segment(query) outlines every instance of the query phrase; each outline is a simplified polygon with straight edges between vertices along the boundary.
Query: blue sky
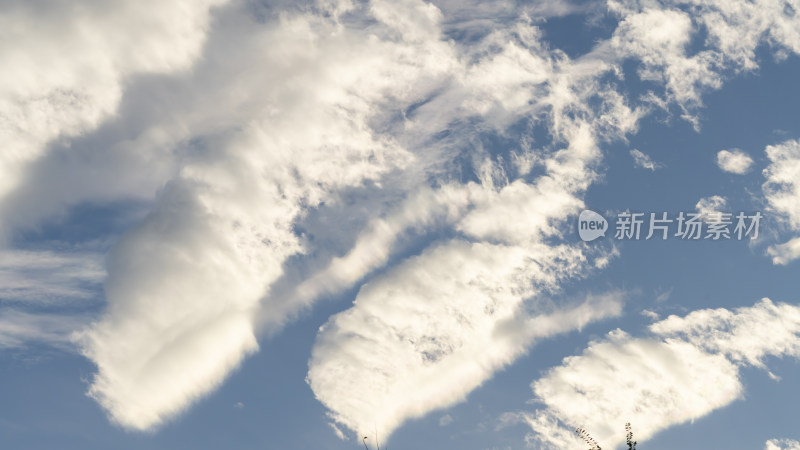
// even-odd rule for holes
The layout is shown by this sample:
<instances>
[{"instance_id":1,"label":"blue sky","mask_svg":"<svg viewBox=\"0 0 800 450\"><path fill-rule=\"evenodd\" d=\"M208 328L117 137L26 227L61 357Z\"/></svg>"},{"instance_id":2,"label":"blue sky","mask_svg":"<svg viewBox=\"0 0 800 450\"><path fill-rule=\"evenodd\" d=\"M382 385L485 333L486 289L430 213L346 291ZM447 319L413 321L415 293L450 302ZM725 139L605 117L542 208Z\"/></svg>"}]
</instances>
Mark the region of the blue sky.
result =
<instances>
[{"instance_id":1,"label":"blue sky","mask_svg":"<svg viewBox=\"0 0 800 450\"><path fill-rule=\"evenodd\" d=\"M800 347L800 135L796 81L800 68L800 5L795 2L660 1L554 2L365 1L267 2L229 0L105 3L88 0L68 6L52 2L6 2L0 8L2 78L0 120L0 442L12 449L331 448L376 448L543 449L586 448L573 431L583 427L605 448L624 448L626 421L643 448L796 449ZM679 239L614 239L617 216L624 212L701 214L707 228L715 212L761 214L758 239ZM606 236L586 243L578 235L578 214L588 208L609 220Z\"/></svg>"}]
</instances>

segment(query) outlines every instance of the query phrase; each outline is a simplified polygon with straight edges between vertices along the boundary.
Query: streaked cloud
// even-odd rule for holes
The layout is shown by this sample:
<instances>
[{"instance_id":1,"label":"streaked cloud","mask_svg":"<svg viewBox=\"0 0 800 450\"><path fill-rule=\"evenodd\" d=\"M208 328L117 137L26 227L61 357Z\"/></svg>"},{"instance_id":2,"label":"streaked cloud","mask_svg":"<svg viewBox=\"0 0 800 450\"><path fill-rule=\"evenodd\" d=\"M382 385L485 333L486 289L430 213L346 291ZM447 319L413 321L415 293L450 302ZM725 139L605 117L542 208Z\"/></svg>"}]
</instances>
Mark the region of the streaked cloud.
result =
<instances>
[{"instance_id":1,"label":"streaked cloud","mask_svg":"<svg viewBox=\"0 0 800 450\"><path fill-rule=\"evenodd\" d=\"M84 302L98 297L102 281L105 277L105 270L102 265L102 256L96 253L81 251L56 252L48 250L0 250L0 303L10 302L41 305L62 306L70 306L76 302Z\"/></svg>"},{"instance_id":2,"label":"streaked cloud","mask_svg":"<svg viewBox=\"0 0 800 450\"><path fill-rule=\"evenodd\" d=\"M3 308L0 317L0 351L15 348L23 348L30 345L39 345L44 344L71 352L77 351L73 338L75 333L88 324L92 317L87 314L46 313L42 312L33 313L18 309L10 308Z\"/></svg>"},{"instance_id":3,"label":"streaked cloud","mask_svg":"<svg viewBox=\"0 0 800 450\"><path fill-rule=\"evenodd\" d=\"M532 383L535 399L544 407L524 414L533 431L528 440L548 448L566 448L581 443L571 431L578 426L585 429L604 446L616 446L625 440L618 430L620 425L630 421L635 424L637 438L641 441L668 427L701 417L742 398L743 388L740 379L740 368L750 366L766 370L766 356L800 358L800 307L763 299L753 306L734 309L706 309L694 311L683 317L671 316L650 326L651 336L633 337L620 330L613 331L604 339L592 342L581 355L568 357L544 376Z\"/></svg>"},{"instance_id":4,"label":"streaked cloud","mask_svg":"<svg viewBox=\"0 0 800 450\"><path fill-rule=\"evenodd\" d=\"M63 244L61 251L43 250L0 250L0 350L24 348L36 345L45 345L69 352L80 351L74 342L73 334L89 324L96 316L91 311L101 303L102 282L105 276L105 271L102 265L102 257L99 253L85 249L75 249Z\"/></svg>"},{"instance_id":5,"label":"streaked cloud","mask_svg":"<svg viewBox=\"0 0 800 450\"><path fill-rule=\"evenodd\" d=\"M453 261L452 244L403 265L389 277L373 282L359 293L354 308L333 317L322 329L309 364L308 382L319 400L333 411L333 417L348 428L369 434L374 427L386 438L406 420L463 401L467 394L487 380L497 371L524 353L538 340L581 328L589 322L620 314L621 302L613 297L598 297L579 304L554 307L540 301L528 307L533 311L525 312L521 305L527 283L542 283L537 278L543 275L503 262L529 256L512 251L476 246L472 248L460 245L459 271L444 261ZM510 271L520 271L521 279L516 279L488 269L505 263Z\"/></svg>"},{"instance_id":6,"label":"streaked cloud","mask_svg":"<svg viewBox=\"0 0 800 450\"><path fill-rule=\"evenodd\" d=\"M735 174L744 174L748 172L753 163L753 159L747 154L741 150L737 149L733 149L729 150L722 150L717 153L716 161L718 166L724 171Z\"/></svg>"},{"instance_id":7,"label":"streaked cloud","mask_svg":"<svg viewBox=\"0 0 800 450\"><path fill-rule=\"evenodd\" d=\"M613 447L623 442L619 428L629 421L635 423L638 440L645 440L667 426L701 417L739 398L742 392L737 368L722 356L709 354L686 342L632 337L620 331L611 333L604 341L594 342L579 356L568 357L561 365L531 385L537 398L546 408L531 415L529 422L535 433L531 439L546 448L577 448L581 444L572 431L576 427L585 428L603 446Z\"/></svg>"}]
</instances>

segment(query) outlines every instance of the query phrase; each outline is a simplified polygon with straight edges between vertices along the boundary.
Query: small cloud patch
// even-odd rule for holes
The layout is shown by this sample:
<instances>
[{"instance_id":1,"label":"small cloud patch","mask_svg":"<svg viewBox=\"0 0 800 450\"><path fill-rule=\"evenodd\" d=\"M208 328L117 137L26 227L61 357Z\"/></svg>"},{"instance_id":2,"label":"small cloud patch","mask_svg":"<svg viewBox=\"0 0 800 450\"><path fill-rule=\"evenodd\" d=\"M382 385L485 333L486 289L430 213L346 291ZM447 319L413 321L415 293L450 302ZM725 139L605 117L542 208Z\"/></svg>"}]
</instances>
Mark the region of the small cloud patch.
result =
<instances>
[{"instance_id":1,"label":"small cloud patch","mask_svg":"<svg viewBox=\"0 0 800 450\"><path fill-rule=\"evenodd\" d=\"M723 150L718 152L716 160L718 166L724 171L735 174L744 174L748 172L753 164L753 160L749 155L738 149L732 149L730 150Z\"/></svg>"},{"instance_id":2,"label":"small cloud patch","mask_svg":"<svg viewBox=\"0 0 800 450\"><path fill-rule=\"evenodd\" d=\"M665 167L665 165L654 161L647 155L637 149L632 149L630 153L634 160L634 167L647 169L653 171L660 169Z\"/></svg>"}]
</instances>

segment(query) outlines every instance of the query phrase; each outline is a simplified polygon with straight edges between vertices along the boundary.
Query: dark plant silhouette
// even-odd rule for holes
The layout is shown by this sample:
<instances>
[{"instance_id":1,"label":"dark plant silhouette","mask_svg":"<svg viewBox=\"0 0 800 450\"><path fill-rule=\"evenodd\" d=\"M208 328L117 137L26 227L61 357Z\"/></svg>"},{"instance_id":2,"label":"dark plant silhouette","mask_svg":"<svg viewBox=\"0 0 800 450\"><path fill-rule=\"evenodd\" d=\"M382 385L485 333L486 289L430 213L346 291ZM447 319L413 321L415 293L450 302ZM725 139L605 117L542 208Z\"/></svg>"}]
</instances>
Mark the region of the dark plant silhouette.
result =
<instances>
[{"instance_id":1,"label":"dark plant silhouette","mask_svg":"<svg viewBox=\"0 0 800 450\"><path fill-rule=\"evenodd\" d=\"M576 432L587 445L589 450L601 450L601 448L598 444L585 429L581 428L577 428ZM626 437L626 443L629 450L636 450L637 441L634 441L633 438L632 428L630 422L625 423Z\"/></svg>"},{"instance_id":2,"label":"dark plant silhouette","mask_svg":"<svg viewBox=\"0 0 800 450\"><path fill-rule=\"evenodd\" d=\"M626 435L626 444L628 445L628 449L631 450L635 450L637 442L633 440L633 435L630 422L625 423Z\"/></svg>"},{"instance_id":3,"label":"dark plant silhouette","mask_svg":"<svg viewBox=\"0 0 800 450\"><path fill-rule=\"evenodd\" d=\"M377 450L381 450L381 449L378 438L377 429L375 432L376 446ZM362 441L364 445L366 450L369 450L369 447L367 445L366 441L368 438L368 436L363 436ZM384 447L384 450L388 450L388 447Z\"/></svg>"},{"instance_id":4,"label":"dark plant silhouette","mask_svg":"<svg viewBox=\"0 0 800 450\"><path fill-rule=\"evenodd\" d=\"M584 441L589 446L589 450L601 450L601 448L598 444L589 434L585 429L579 428L575 431Z\"/></svg>"}]
</instances>

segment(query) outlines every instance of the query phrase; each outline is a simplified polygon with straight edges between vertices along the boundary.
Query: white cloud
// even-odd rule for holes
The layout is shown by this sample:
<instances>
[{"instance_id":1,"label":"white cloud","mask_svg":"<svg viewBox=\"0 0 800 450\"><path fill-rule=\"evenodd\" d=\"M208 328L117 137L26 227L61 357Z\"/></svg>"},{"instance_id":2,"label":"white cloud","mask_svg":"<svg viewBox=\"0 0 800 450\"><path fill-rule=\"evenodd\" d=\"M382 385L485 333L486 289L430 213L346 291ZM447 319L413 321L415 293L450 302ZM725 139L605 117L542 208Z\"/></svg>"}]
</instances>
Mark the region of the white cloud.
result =
<instances>
[{"instance_id":1,"label":"white cloud","mask_svg":"<svg viewBox=\"0 0 800 450\"><path fill-rule=\"evenodd\" d=\"M767 146L766 153L770 163L763 173L766 180L762 187L770 210L784 217L794 229L800 229L800 140L788 140L780 144Z\"/></svg>"},{"instance_id":2,"label":"white cloud","mask_svg":"<svg viewBox=\"0 0 800 450\"><path fill-rule=\"evenodd\" d=\"M769 439L765 444L764 450L800 450L800 442L790 439Z\"/></svg>"},{"instance_id":3,"label":"white cloud","mask_svg":"<svg viewBox=\"0 0 800 450\"><path fill-rule=\"evenodd\" d=\"M591 343L581 356L567 357L563 363L532 385L537 400L543 403L546 409L542 414L552 417L550 422L554 427L556 418L570 426L585 428L601 445L613 447L622 441L620 427L629 421L635 424L637 439L644 440L667 426L701 417L741 397L742 387L738 378L738 369L723 356L709 354L686 342L643 338L633 338L620 331L610 333L607 340ZM533 428L542 444L549 444L555 448L550 429Z\"/></svg>"},{"instance_id":4,"label":"white cloud","mask_svg":"<svg viewBox=\"0 0 800 450\"><path fill-rule=\"evenodd\" d=\"M732 149L730 150L722 150L717 153L716 161L718 166L724 171L736 174L744 174L748 172L753 163L753 159L746 153L738 149Z\"/></svg>"},{"instance_id":5,"label":"white cloud","mask_svg":"<svg viewBox=\"0 0 800 450\"><path fill-rule=\"evenodd\" d=\"M800 140L788 140L780 144L766 147L766 153L770 163L763 173L766 180L762 188L769 210L775 213L788 224L789 228L794 231L800 231ZM774 264L784 265L800 257L800 238L793 238L787 242L770 246L767 250L767 254L771 256Z\"/></svg>"},{"instance_id":6,"label":"white cloud","mask_svg":"<svg viewBox=\"0 0 800 450\"><path fill-rule=\"evenodd\" d=\"M321 41L330 51L318 49L311 37L310 17L289 19L255 39L284 40L283 47L264 47L263 58L273 58L276 64L264 63L269 70L277 73L278 62L305 71L310 83L295 86L292 78L284 79L263 96L284 96L282 102L261 110L241 132L210 142L213 149L187 157L178 177L164 188L155 210L142 224L126 234L116 246L109 261L109 277L106 288L109 305L108 313L81 337L85 354L99 366L89 394L108 410L113 420L126 427L146 430L163 422L218 385L247 355L257 349L254 318L268 286L282 275L282 265L288 257L303 252L302 244L291 228L305 210L329 198L332 190L358 186L368 180L377 181L385 172L404 165L411 156L386 138L375 137L365 124L373 102L383 99L386 74L352 69L387 50L381 61L393 59L391 49L366 49L365 53L339 47L353 39L347 34ZM301 305L276 306L271 318L277 325ZM336 74L348 64L352 70L350 79ZM290 59L282 52L291 47L296 48ZM308 61L315 61L316 67L301 69ZM275 108L281 108L281 117L273 117ZM348 94L358 84L358 96ZM320 50L327 58L315 58Z\"/></svg>"},{"instance_id":7,"label":"white cloud","mask_svg":"<svg viewBox=\"0 0 800 450\"><path fill-rule=\"evenodd\" d=\"M653 171L663 168L664 166L663 164L654 162L649 156L640 151L636 149L632 149L630 153L634 160L634 166L638 168L642 168L647 169Z\"/></svg>"},{"instance_id":8,"label":"white cloud","mask_svg":"<svg viewBox=\"0 0 800 450\"><path fill-rule=\"evenodd\" d=\"M0 93L1 135L9 150L0 157L0 202L4 231L35 223L81 201L142 198L154 205L150 216L123 237L109 257L108 310L82 337L83 352L99 366L90 393L123 427L153 429L216 387L256 346L260 328L274 330L321 295L351 286L391 259L408 235L443 226L459 237L436 242L418 256L390 267L362 288L355 306L334 318L320 336L308 378L316 393L346 425L359 429L376 406L383 411L382 425L391 430L405 419L462 399L469 391L520 354L535 340L618 312L619 302L598 300L579 306L546 309L535 294L554 292L564 278L580 275L606 255L589 255L582 247L559 244L563 220L581 206L581 195L596 176L601 144L633 132L645 108L632 108L605 78L616 75L622 58L639 58L641 77L665 84L665 98L680 105L689 120L703 90L720 86L722 70L753 66L749 55L766 32L770 43L796 50L794 18L760 19L777 8L733 8L725 2L687 6L700 17L672 6L659 8L611 2L622 21L613 38L573 61L548 47L533 22L512 8L505 18L472 23L484 15L465 13L463 23L477 38L455 43L443 32L455 28L434 5L416 1L353 4L342 0L253 20L246 5L235 3L210 14L212 3L125 3L118 9L98 6L48 11L44 18L22 2L0 25L14 37L0 51L6 90ZM415 404L397 393L405 380L400 372L370 380L367 399L353 395L354 386L337 386L324 369L341 363L358 344L360 333L375 346L353 361L365 367L394 367L384 354L398 336L410 336L418 348L406 348L408 379L430 378L439 381L453 372L468 379L462 387L448 385ZM479 145L482 133L506 134L522 120L545 124L553 143L516 149L518 171L529 175L534 164L547 174L533 183L521 178ZM354 217L354 227L317 226L318 237L301 233L304 219L327 208ZM709 25L712 49L687 55L695 22ZM574 7L563 3L528 8L544 16L566 14ZM433 341L414 325L427 321L440 327ZM507 321L509 312L532 308L530 321ZM118 113L117 121L96 136L86 134ZM424 276L429 269L447 281L441 287ZM335 241L344 248L330 250L311 239ZM62 152L48 159L45 148L55 141ZM428 306L447 315L443 319L427 318ZM488 5L489 16L508 9L506 5ZM397 305L396 293L410 296L409 304ZM457 301L473 297L484 309ZM342 338L340 352L325 346ZM730 40L743 27L747 40ZM308 266L288 275L297 260ZM480 367L471 358L485 351ZM158 73L162 77L134 77L141 73ZM381 315L384 305L398 315ZM405 282L418 278L420 290Z\"/></svg>"},{"instance_id":9,"label":"white cloud","mask_svg":"<svg viewBox=\"0 0 800 450\"><path fill-rule=\"evenodd\" d=\"M582 87L581 82L612 69L607 65L587 57L572 65L540 55L537 34L529 27L520 26L516 37L510 41L503 29L487 37L485 46L476 51L478 64L465 69L449 50L439 42L439 35L435 30L440 16L430 7L413 3L393 5L378 3L373 8L374 14L412 45L414 53L428 55L433 67L442 74L467 74L455 77L458 83L463 83L463 89L449 87L434 76L425 79L427 83L440 89L442 93L428 98L429 90L407 96L425 100L406 124L407 135L402 138L407 147L412 147L444 129L457 118L476 115L487 117L488 126L502 129L523 114L540 114L550 110L554 134L570 142L577 139L591 139L592 134L603 136L603 123L617 129L633 129L637 115L622 107L605 111L603 117L593 117L582 103L585 97L597 94L597 87L588 81ZM514 188L500 189L501 195L490 195L485 205L477 199L470 201L476 208L467 218L458 221L458 229L474 239L507 245L511 248L530 245L519 241L528 226L511 220L498 224L490 219L496 214L507 215L514 210L514 197L532 189L522 183L509 183ZM597 158L595 145L577 145L544 163L553 177L564 176L577 186L566 186L568 193L579 193L592 177L584 166ZM386 261L385 255L364 262L360 269L348 274L334 271L331 278L344 285L362 277L370 270ZM709 58L694 59L697 67L684 68L667 78L675 85L674 92L686 92L678 82L685 73L706 72ZM663 38L649 43L656 47L665 47L667 53L680 55L685 38L680 37L675 42L666 31ZM262 314L279 323L285 316L282 311L293 311L297 306L290 304L272 309L268 301ZM570 116L575 109L591 117L591 132L575 133L582 123ZM413 91L413 80L419 80L413 74L406 78L400 77L401 92ZM686 18L671 11L665 16L681 30ZM716 86L715 74L707 74L711 81L689 85L691 93L696 93L700 86ZM626 106L610 93L603 93L608 106ZM660 17L642 17L643 25L633 23L633 28L639 29ZM532 105L528 100L541 94L549 95L544 102ZM315 286L311 294L301 296L306 304L322 290ZM376 80L361 78L354 85L371 87ZM392 248L391 232L381 242L386 250ZM567 82L582 70L587 71L583 80ZM560 195L572 205L579 203L571 195ZM327 199L327 191L323 189L315 200ZM486 186L497 180L491 176L482 180ZM398 54L413 54L410 50L399 47ZM371 67L392 66L379 57L380 64ZM493 45L501 50L481 54ZM292 254L291 250L275 259L280 261ZM569 76L553 77L557 72L569 72ZM558 159L576 155L566 164ZM306 32L301 21L292 25ZM303 211L295 212L290 217L301 217ZM392 54L385 47L377 53ZM533 226L543 221L534 217ZM263 284L269 284L269 277L263 277ZM689 96L684 103L692 103L693 97ZM402 163L388 166L400 169ZM346 92L337 98L348 98Z\"/></svg>"},{"instance_id":10,"label":"white cloud","mask_svg":"<svg viewBox=\"0 0 800 450\"><path fill-rule=\"evenodd\" d=\"M765 368L764 357L769 356L800 356L800 307L786 304L775 304L766 298L751 307L694 311L684 317L673 316L649 326L654 336L635 338L619 330L611 332L605 339L592 342L581 355L569 357L531 385L537 399L544 407L526 415L533 431L528 440L549 448L563 448L577 441L568 428L582 427L604 446L615 446L625 440L618 428L626 422L633 422L638 440L643 440L668 427L704 416L742 397L743 388L739 379L740 368L745 365Z\"/></svg>"},{"instance_id":11,"label":"white cloud","mask_svg":"<svg viewBox=\"0 0 800 450\"><path fill-rule=\"evenodd\" d=\"M133 75L139 73L168 73L187 69L199 54L208 25L210 8L222 2L217 0L193 2L125 1L110 7L99 2L84 1L79 5L50 5L42 12L39 4L27 2L4 2L0 16L0 26L6 36L0 44L0 63L5 69L0 77L0 138L5 148L0 155L0 210L4 217L13 217L4 203L6 197L23 181L29 165L45 154L47 145L56 139L76 136L93 129L113 114L119 104L125 82ZM4 221L0 237L7 239L15 220Z\"/></svg>"},{"instance_id":12,"label":"white cloud","mask_svg":"<svg viewBox=\"0 0 800 450\"><path fill-rule=\"evenodd\" d=\"M583 256L572 249L537 245L529 249L501 245L471 244L455 241L435 247L404 263L379 279L374 279L359 292L353 308L335 316L322 328L309 363L308 380L318 399L332 410L336 420L354 430L369 430L374 426L386 437L405 420L463 400L468 393L524 352L535 340L579 328L591 321L619 313L621 305L615 298L594 298L584 304L551 309L539 302L535 302L529 319L521 309L522 301L536 293L534 286L548 286L580 266L570 269Z\"/></svg>"},{"instance_id":13,"label":"white cloud","mask_svg":"<svg viewBox=\"0 0 800 450\"><path fill-rule=\"evenodd\" d=\"M643 8L630 2L612 2L608 3L612 10L621 14L623 19L610 42L613 48L624 57L634 57L642 62L638 72L641 79L665 83L667 101L677 103L683 110L682 117L693 123L696 128L700 126L697 120L690 111L701 105L700 97L703 90L721 87L721 76L713 70L715 55L710 51L703 51L691 56L687 55L687 48L693 32L691 16L678 8Z\"/></svg>"},{"instance_id":14,"label":"white cloud","mask_svg":"<svg viewBox=\"0 0 800 450\"><path fill-rule=\"evenodd\" d=\"M539 338L578 328L584 324L619 312L620 302L611 298L593 299L581 305L549 308L537 297L556 290L564 278L578 276L592 267L591 258L578 247L558 244L564 219L582 206L579 196L595 177L593 167L600 156L596 140L617 138L634 129L641 111L629 109L623 97L600 88L593 80L613 68L593 56L572 62L549 53L541 44L538 31L521 20L491 33L477 47L490 53L464 69L463 86L452 87L421 107L412 129L417 133L443 125L440 113L458 99L458 108L478 117L485 116L490 126L502 129L525 115L544 115L551 133L567 147L546 150L530 160L542 166L547 174L530 183L512 179L500 163L484 157L472 161L481 184L467 183L466 211L458 212L465 203L459 201L450 220L454 228L468 239L452 239L432 244L419 255L398 264L364 285L352 308L335 316L321 329L309 363L308 381L319 400L327 406L338 422L354 430L369 431L375 427L386 437L406 420L463 400L468 393L521 354ZM591 97L601 99L600 113L589 108L584 100ZM529 319L511 320L511 316L531 307ZM545 245L544 239L557 239Z\"/></svg>"},{"instance_id":15,"label":"white cloud","mask_svg":"<svg viewBox=\"0 0 800 450\"><path fill-rule=\"evenodd\" d=\"M641 62L637 72L642 79L663 83L665 88L664 100L653 93L647 96L658 103L676 103L681 109L681 116L699 130L700 123L695 111L702 105L701 95L706 91L720 88L728 74L757 68L756 49L765 41L777 54L800 53L800 16L786 12L784 1L760 0L746 4L733 3L726 0L642 2L630 0L613 0L608 3L609 9L623 19L608 43L621 58L633 57ZM702 28L708 35L704 48L692 51L689 44Z\"/></svg>"},{"instance_id":16,"label":"white cloud","mask_svg":"<svg viewBox=\"0 0 800 450\"><path fill-rule=\"evenodd\" d=\"M308 381L318 399L327 406L337 421L360 433L377 428L381 436L388 436L406 420L463 400L467 394L521 354L537 339L578 328L588 322L619 313L620 302L612 298L595 298L581 305L553 309L532 298L557 288L561 280L587 270L586 256L578 247L543 243L543 238L560 236L559 223L583 205L575 194L585 189L594 176L590 167L598 156L593 132L629 129L636 123L619 97L608 96L606 115L592 123L573 119L561 109L579 107L575 95L596 95L595 87L573 94L581 85L580 78L571 85L557 80L558 88L537 104L535 95L548 77L551 63L537 54L536 35L525 29L514 30L532 40L527 51L521 51L513 40L487 37L502 46L496 58L488 59L468 71L472 87L465 104L480 114L489 114L495 124L505 123L512 113L553 108L553 133L562 135L569 145L541 162L548 173L531 184L512 180L494 163L485 159L476 164L481 185L468 184L470 210L455 220L455 228L474 242L457 239L437 243L367 283L358 294L353 308L335 316L321 329L309 363ZM520 86L535 83L526 96L520 96ZM530 319L522 319L525 308L532 308ZM504 73L502 78L484 76L497 71ZM597 73L587 65L585 77Z\"/></svg>"},{"instance_id":17,"label":"white cloud","mask_svg":"<svg viewBox=\"0 0 800 450\"><path fill-rule=\"evenodd\" d=\"M525 440L528 447L533 447L553 450L584 447L584 442L577 437L573 429L569 429L561 425L556 417L546 411L539 410L532 413L519 413L519 415L535 432L526 434Z\"/></svg>"},{"instance_id":18,"label":"white cloud","mask_svg":"<svg viewBox=\"0 0 800 450\"><path fill-rule=\"evenodd\" d=\"M539 114L540 105L530 105L560 64L536 40L536 30L523 22L512 41L508 31L491 34L473 62L463 59L437 32L439 13L422 3L393 4L374 2L367 11L354 10L353 14L372 14L383 23L364 31L349 28L334 20L303 13L283 14L267 27L221 13L220 21L231 20L235 25L212 34L202 61L187 80L188 95L211 96L188 107L180 102L171 106L188 115L183 134L201 133L222 117L220 111L234 111L223 119L231 128L216 128L182 156L180 169L161 191L151 216L120 239L109 259L108 312L82 336L83 352L99 366L90 392L117 423L136 430L156 427L214 388L256 347L257 328L275 329L322 293L346 287L385 262L399 234L409 228L459 220L459 232L476 241L475 252L500 257L507 254L515 261L525 254L538 258L540 245L519 248L542 233L552 233L551 217L561 220L581 203L563 190L583 190L592 178L586 167L600 156L590 128L629 131L636 123L622 98L609 95L600 102L606 110L603 123L593 124L569 117L584 111L571 97L577 88L597 90L582 78L547 100L571 108L554 129L569 146L554 151L547 164L553 176L532 187L520 181L495 188L494 171L481 172L481 183L453 189L457 196L467 190L469 213L435 199L448 193L437 187L430 213L413 211L418 217L397 216L404 210L390 208L406 199L424 198L430 177L438 187L452 175L452 152L472 148L473 120L482 119L487 130L501 130L529 114ZM341 260L324 249L313 248L292 228L321 205L336 207L343 191L363 191L369 185L376 208L364 214L370 225L360 237L355 229L356 242L376 242L383 250L370 255L371 246L356 247ZM304 290L275 295L268 289L283 279L285 261L319 251L320 277L298 283ZM557 247L552 254L542 247L543 258L564 257L567 274L581 255L573 249ZM478 147L470 156L478 167L499 167ZM494 284L517 276L511 270L495 275L486 269ZM491 214L514 214L519 219L496 225ZM462 241L441 246L460 256ZM205 89L208 78L231 89ZM586 79L607 68L586 66ZM429 98L411 114L404 109ZM259 66L250 65L252 54L259 54ZM452 132L452 138L435 138L443 131ZM227 92L229 97L216 97L213 92ZM533 213L521 216L514 207ZM240 50L230 52L230 41Z\"/></svg>"},{"instance_id":19,"label":"white cloud","mask_svg":"<svg viewBox=\"0 0 800 450\"><path fill-rule=\"evenodd\" d=\"M776 304L765 298L751 307L739 308L733 311L721 308L712 310L708 309L695 311L684 317L672 316L651 326L651 330L658 335L670 338L679 338L715 354L723 354L734 362L743 363L764 369L764 356L787 356L796 358L800 357L800 307L782 303Z\"/></svg>"},{"instance_id":20,"label":"white cloud","mask_svg":"<svg viewBox=\"0 0 800 450\"><path fill-rule=\"evenodd\" d=\"M800 258L800 237L796 237L784 243L770 246L767 250L767 254L772 257L773 263L777 265L785 265L796 259Z\"/></svg>"},{"instance_id":21,"label":"white cloud","mask_svg":"<svg viewBox=\"0 0 800 450\"><path fill-rule=\"evenodd\" d=\"M301 304L311 304L314 300L327 293L337 292L355 283L375 269L385 264L396 249L401 247L403 238L410 234L423 233L426 229L450 226L461 217L477 198L482 197L481 188L475 184L464 185L446 184L435 190L424 186L409 196L398 206L388 211L386 215L372 218L357 237L354 243L345 255L333 257L323 268L308 276L291 288L287 303L292 305ZM268 323L275 320L275 309L263 310L262 322Z\"/></svg>"},{"instance_id":22,"label":"white cloud","mask_svg":"<svg viewBox=\"0 0 800 450\"><path fill-rule=\"evenodd\" d=\"M755 48L765 40L777 52L789 51L796 53L800 52L800 33L797 28L800 21L797 15L789 12L783 2L760 0L752 3L739 5L722 0L715 0L706 2L697 1L692 3L698 22L707 27L710 42L714 45L729 63L747 70L757 68Z\"/></svg>"},{"instance_id":23,"label":"white cloud","mask_svg":"<svg viewBox=\"0 0 800 450\"><path fill-rule=\"evenodd\" d=\"M701 216L703 221L710 222L719 222L722 220L722 216L727 205L727 201L724 197L717 195L713 195L713 196L702 198L697 202L696 206L697 213Z\"/></svg>"}]
</instances>

